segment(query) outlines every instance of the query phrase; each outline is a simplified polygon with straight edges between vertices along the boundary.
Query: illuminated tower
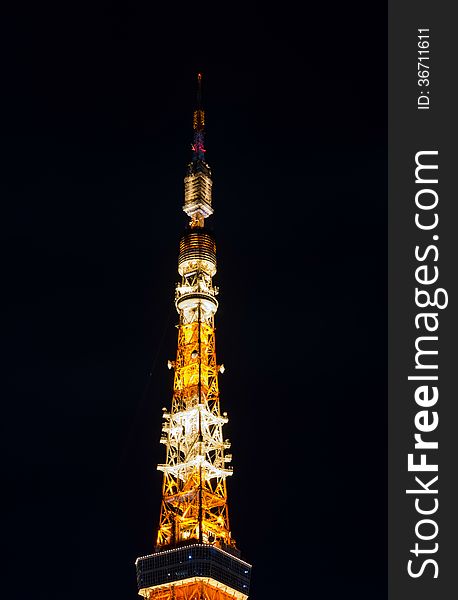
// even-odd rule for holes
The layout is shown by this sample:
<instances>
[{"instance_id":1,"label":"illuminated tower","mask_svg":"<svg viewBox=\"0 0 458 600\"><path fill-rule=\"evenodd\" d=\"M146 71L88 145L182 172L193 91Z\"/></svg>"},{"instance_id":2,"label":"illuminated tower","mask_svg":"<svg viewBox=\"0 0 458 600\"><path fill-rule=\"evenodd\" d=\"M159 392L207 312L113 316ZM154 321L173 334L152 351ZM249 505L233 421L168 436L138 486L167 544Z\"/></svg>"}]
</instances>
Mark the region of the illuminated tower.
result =
<instances>
[{"instance_id":1,"label":"illuminated tower","mask_svg":"<svg viewBox=\"0 0 458 600\"><path fill-rule=\"evenodd\" d=\"M164 409L161 441L166 447L166 461L157 467L163 474L162 499L156 545L152 554L136 559L138 593L150 600L244 600L248 597L251 566L241 559L230 529L227 500L226 478L231 475L229 441L223 437L223 426L227 421L226 413L220 413L218 374L225 369L216 362L214 317L218 307L217 297L218 289L212 284L216 270L216 248L213 236L205 227L205 219L213 214L211 170L205 159L204 136L204 112L201 105L201 74L198 74L197 106L193 118L194 138L192 147L193 155L184 180L185 196L183 209L190 219L189 225L182 236L179 247L178 270L181 280L176 286L175 305L179 315L177 352L175 361L169 361L168 366L174 369L173 397L170 411Z\"/></svg>"}]
</instances>

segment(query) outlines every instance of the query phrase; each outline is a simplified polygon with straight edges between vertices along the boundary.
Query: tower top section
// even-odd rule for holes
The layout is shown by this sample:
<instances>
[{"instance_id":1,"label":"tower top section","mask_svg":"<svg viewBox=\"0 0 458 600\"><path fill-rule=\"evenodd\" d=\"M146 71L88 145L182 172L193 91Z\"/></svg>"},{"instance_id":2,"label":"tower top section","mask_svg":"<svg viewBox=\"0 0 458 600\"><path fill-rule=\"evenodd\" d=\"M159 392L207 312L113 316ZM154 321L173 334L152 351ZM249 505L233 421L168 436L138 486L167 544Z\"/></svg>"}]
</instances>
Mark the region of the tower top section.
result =
<instances>
[{"instance_id":1,"label":"tower top section","mask_svg":"<svg viewBox=\"0 0 458 600\"><path fill-rule=\"evenodd\" d=\"M205 159L206 150L204 145L205 121L205 113L202 107L202 73L197 73L197 89L196 108L193 115L193 127L194 133L192 147L192 159L188 166L186 175L184 180L185 186L185 200L183 208L184 212L191 218L190 227L203 227L205 218L209 217L213 213L212 202L212 189L211 170Z\"/></svg>"}]
</instances>

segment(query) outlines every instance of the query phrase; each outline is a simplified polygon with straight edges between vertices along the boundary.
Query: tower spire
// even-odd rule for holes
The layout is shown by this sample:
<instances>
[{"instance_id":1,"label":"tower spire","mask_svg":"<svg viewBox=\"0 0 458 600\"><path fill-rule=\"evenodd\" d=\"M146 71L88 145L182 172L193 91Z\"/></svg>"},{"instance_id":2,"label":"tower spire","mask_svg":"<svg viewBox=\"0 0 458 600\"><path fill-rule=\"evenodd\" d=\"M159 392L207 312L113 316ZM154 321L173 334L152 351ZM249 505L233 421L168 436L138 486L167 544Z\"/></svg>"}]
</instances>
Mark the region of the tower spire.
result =
<instances>
[{"instance_id":1,"label":"tower spire","mask_svg":"<svg viewBox=\"0 0 458 600\"><path fill-rule=\"evenodd\" d=\"M151 555L138 558L136 562L139 594L149 600L248 600L251 565L242 560L231 532L229 521L226 480L232 475L230 441L223 437L223 427L228 421L226 413L220 411L219 374L225 370L216 360L215 314L218 308L218 289L212 282L217 270L215 237L204 227L204 220L213 213L211 194L212 183L210 169L203 156L193 147L194 153L185 178L185 202L183 208L192 221L180 239L178 263L179 282L175 292L175 306L179 316L176 361L169 361L169 367L174 369L173 392L170 410L164 409L161 441L166 447L165 462L157 467L163 474L162 499L155 548ZM194 140L203 142L204 114L200 104L202 76L198 74L198 103L194 115Z\"/></svg>"},{"instance_id":2,"label":"tower spire","mask_svg":"<svg viewBox=\"0 0 458 600\"><path fill-rule=\"evenodd\" d=\"M205 115L202 105L202 74L198 72L197 79L197 107L194 111L193 120L193 128L194 132L192 148L193 152L192 159L188 166L187 173L184 180L185 186L185 202L183 208L184 212L191 218L190 227L204 227L204 219L208 217L213 213L212 202L212 187L211 170L205 159L204 135L205 119Z\"/></svg>"}]
</instances>

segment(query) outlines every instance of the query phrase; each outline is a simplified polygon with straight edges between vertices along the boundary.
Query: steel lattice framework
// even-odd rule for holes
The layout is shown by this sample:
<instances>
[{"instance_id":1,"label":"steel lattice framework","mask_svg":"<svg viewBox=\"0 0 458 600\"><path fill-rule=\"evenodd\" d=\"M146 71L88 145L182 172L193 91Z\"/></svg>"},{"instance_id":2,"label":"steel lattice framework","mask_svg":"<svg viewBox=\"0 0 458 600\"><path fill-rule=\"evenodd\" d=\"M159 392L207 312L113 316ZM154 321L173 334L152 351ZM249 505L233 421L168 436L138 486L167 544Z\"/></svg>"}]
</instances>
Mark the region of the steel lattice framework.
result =
<instances>
[{"instance_id":1,"label":"steel lattice framework","mask_svg":"<svg viewBox=\"0 0 458 600\"><path fill-rule=\"evenodd\" d=\"M202 316L201 304L194 308L180 314L177 355L174 367L174 391L171 411L163 413L164 421L162 442L167 446L166 463L157 467L164 472L161 514L157 542L159 546L183 540L194 539L205 542L219 541L227 545L231 544L231 540L227 507L226 477L233 473L225 465L232 458L224 452L231 444L223 439L222 426L228 418L220 413L218 382L218 366L216 362L214 322L211 315Z\"/></svg>"}]
</instances>

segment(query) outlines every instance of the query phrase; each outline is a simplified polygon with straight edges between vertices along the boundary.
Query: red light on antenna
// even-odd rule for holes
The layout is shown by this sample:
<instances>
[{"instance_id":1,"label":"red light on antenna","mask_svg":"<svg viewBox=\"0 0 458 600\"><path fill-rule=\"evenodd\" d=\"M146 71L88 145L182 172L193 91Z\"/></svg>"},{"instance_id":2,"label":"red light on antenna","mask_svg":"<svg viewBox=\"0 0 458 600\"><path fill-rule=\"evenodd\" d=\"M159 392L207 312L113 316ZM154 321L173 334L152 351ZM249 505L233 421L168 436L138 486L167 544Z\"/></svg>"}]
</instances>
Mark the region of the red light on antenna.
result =
<instances>
[{"instance_id":1,"label":"red light on antenna","mask_svg":"<svg viewBox=\"0 0 458 600\"><path fill-rule=\"evenodd\" d=\"M200 73L198 73L198 79L201 80L202 78L202 74Z\"/></svg>"}]
</instances>

